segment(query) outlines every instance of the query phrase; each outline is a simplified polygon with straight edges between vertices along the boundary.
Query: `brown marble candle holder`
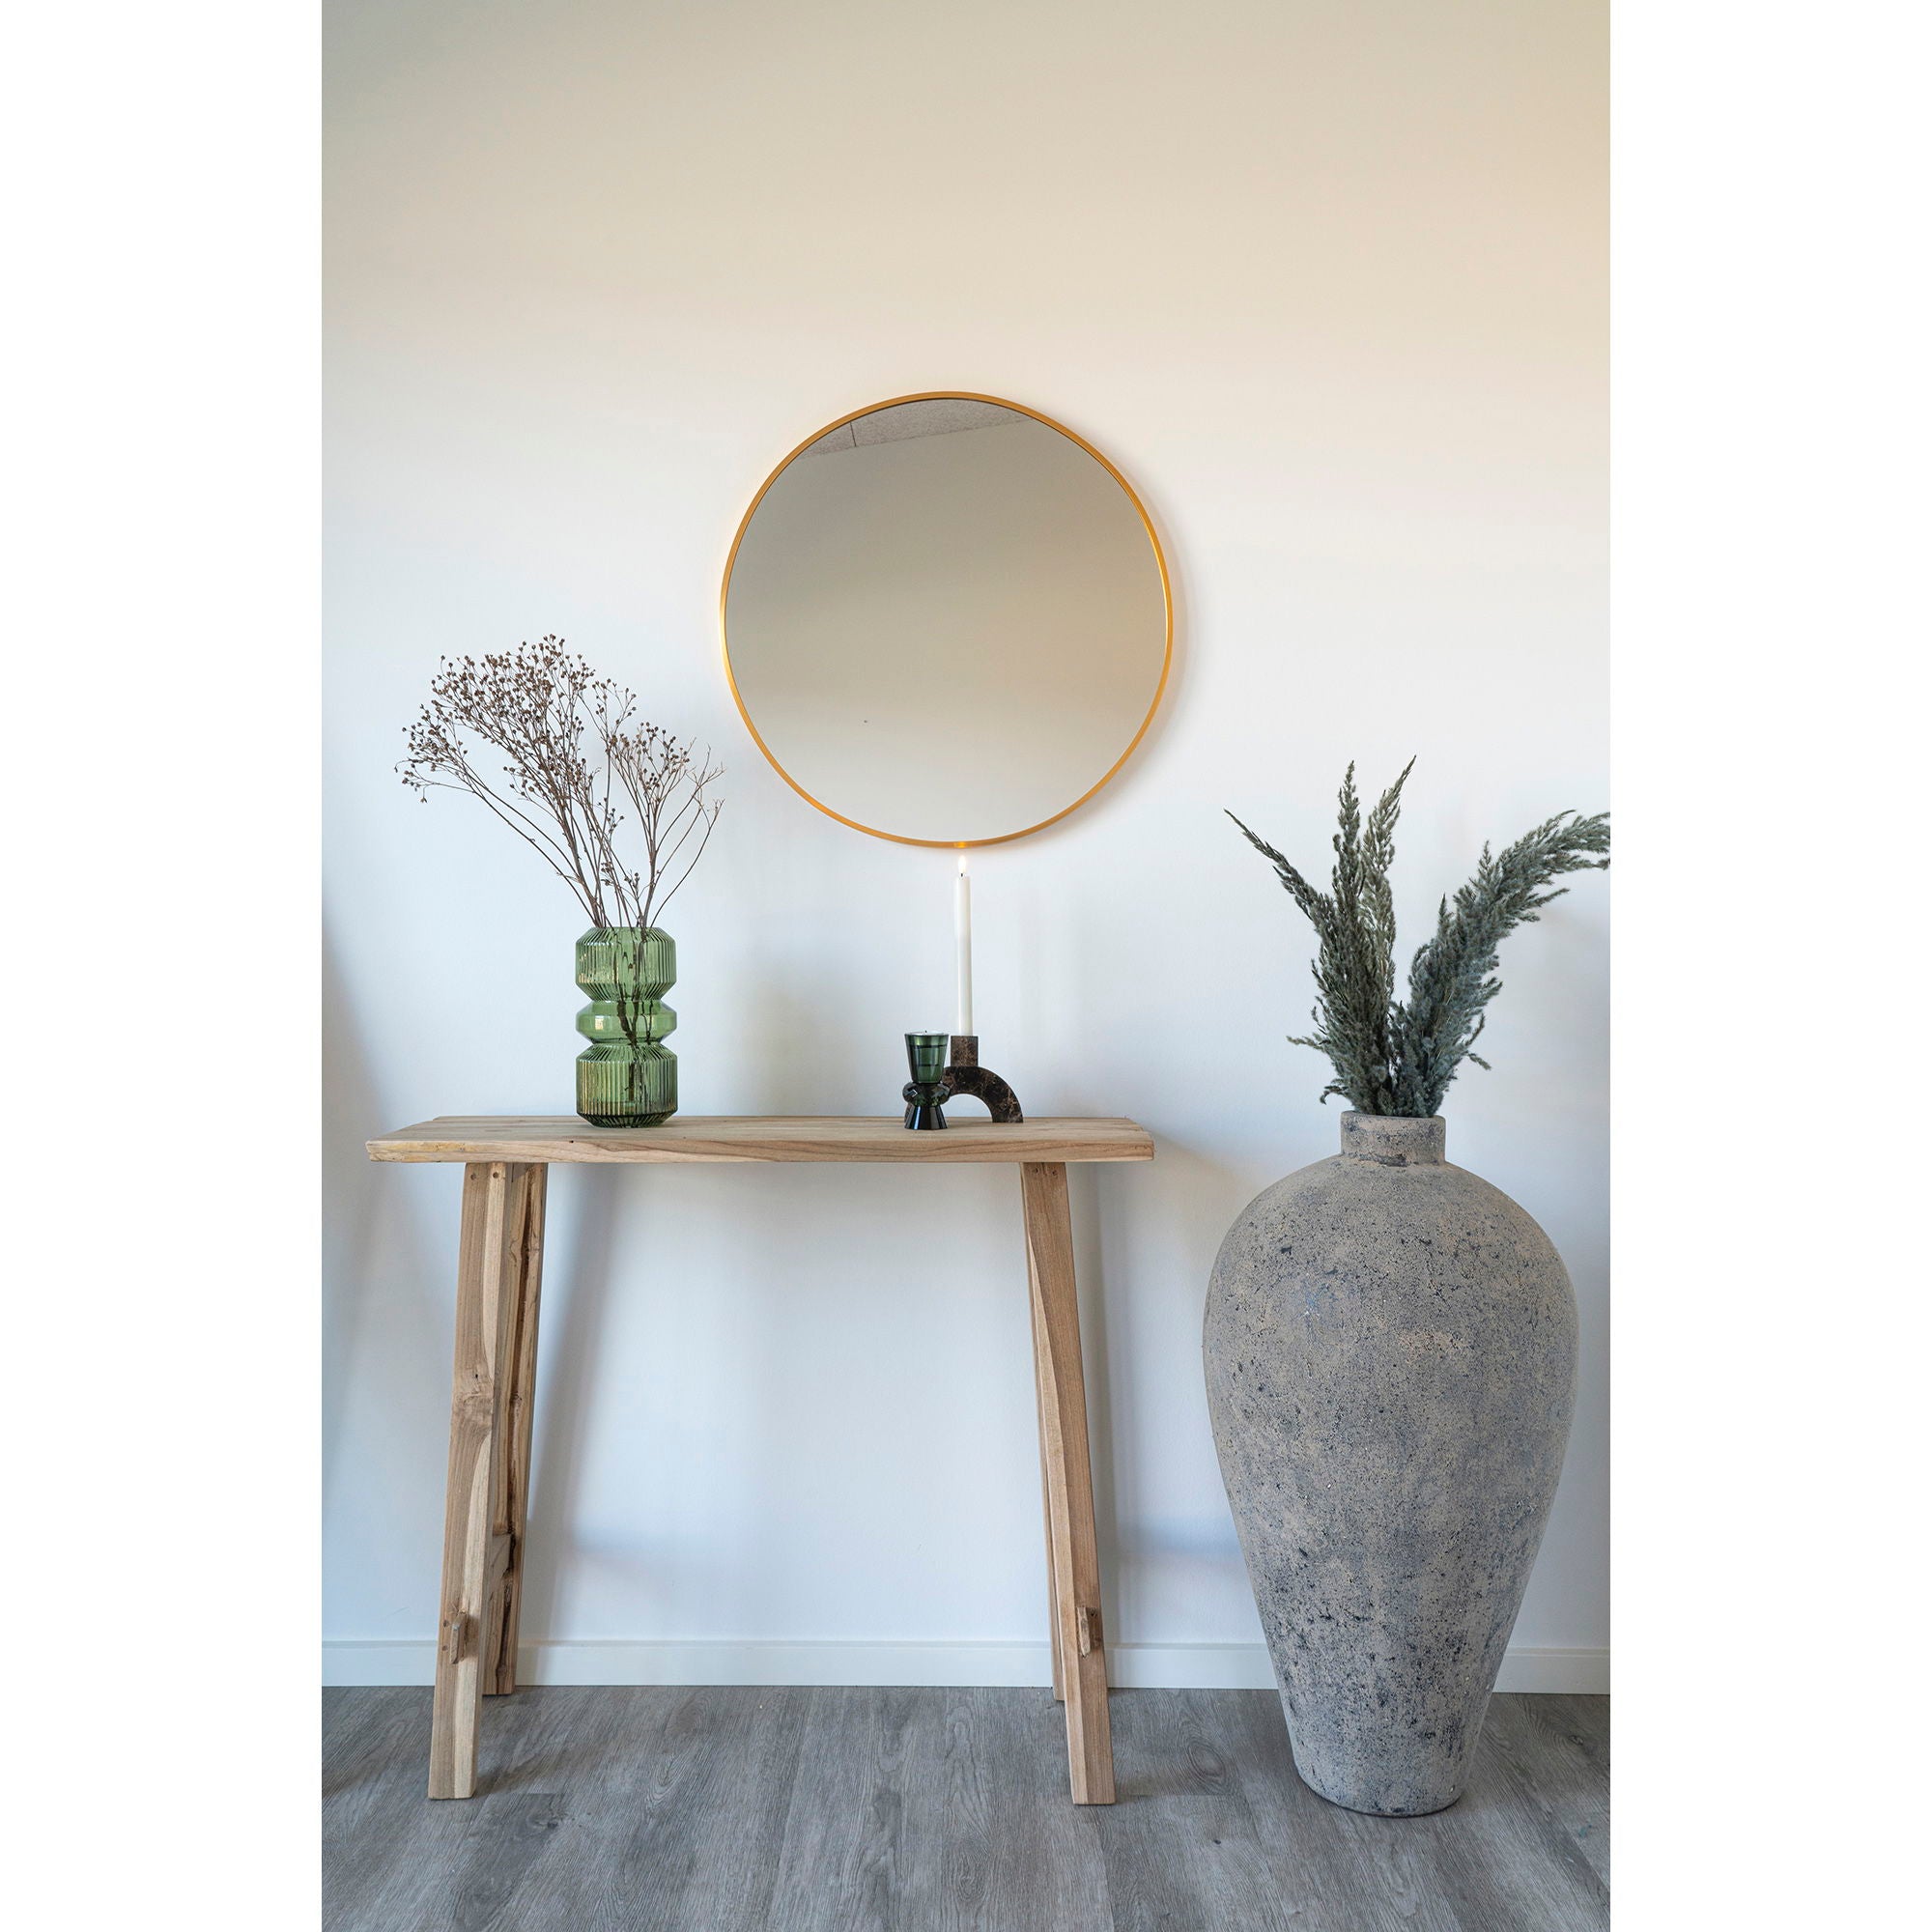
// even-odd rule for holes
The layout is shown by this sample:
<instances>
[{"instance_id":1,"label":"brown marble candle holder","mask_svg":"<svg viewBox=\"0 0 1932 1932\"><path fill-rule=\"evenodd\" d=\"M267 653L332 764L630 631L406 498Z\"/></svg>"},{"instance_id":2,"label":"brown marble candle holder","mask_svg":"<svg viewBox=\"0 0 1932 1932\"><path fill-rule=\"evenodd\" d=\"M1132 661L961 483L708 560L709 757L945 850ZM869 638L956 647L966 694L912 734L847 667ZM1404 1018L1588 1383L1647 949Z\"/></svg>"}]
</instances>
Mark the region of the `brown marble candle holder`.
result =
<instances>
[{"instance_id":1,"label":"brown marble candle holder","mask_svg":"<svg viewBox=\"0 0 1932 1932\"><path fill-rule=\"evenodd\" d=\"M980 1065L978 1035L952 1035L950 1040L950 1061L944 1076L948 1089L947 1098L964 1094L980 1100L987 1107L993 1123L1020 1123L1025 1118L1016 1094L1002 1077Z\"/></svg>"}]
</instances>

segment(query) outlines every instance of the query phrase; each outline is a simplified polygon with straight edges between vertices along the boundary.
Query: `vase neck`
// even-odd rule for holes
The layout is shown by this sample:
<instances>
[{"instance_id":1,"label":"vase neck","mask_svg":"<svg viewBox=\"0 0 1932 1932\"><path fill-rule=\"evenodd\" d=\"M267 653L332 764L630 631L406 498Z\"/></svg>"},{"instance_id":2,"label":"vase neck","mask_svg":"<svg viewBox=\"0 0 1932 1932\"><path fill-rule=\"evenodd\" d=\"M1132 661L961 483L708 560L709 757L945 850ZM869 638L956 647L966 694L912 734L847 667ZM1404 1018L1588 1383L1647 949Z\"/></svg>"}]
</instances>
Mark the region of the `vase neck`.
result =
<instances>
[{"instance_id":1,"label":"vase neck","mask_svg":"<svg viewBox=\"0 0 1932 1932\"><path fill-rule=\"evenodd\" d=\"M1353 1111L1344 1114L1341 1123L1341 1156L1386 1166L1444 1165L1445 1126L1442 1117L1419 1118L1371 1115Z\"/></svg>"}]
</instances>

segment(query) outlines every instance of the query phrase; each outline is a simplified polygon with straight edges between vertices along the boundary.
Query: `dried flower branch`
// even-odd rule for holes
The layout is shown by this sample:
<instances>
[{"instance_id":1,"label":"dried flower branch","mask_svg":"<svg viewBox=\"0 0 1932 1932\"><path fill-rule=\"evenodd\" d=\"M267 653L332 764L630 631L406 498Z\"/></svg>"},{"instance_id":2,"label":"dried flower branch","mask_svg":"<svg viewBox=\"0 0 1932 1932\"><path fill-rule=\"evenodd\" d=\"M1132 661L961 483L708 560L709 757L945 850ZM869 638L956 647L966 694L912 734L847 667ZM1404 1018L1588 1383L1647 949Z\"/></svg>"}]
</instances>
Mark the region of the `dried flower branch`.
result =
<instances>
[{"instance_id":1,"label":"dried flower branch","mask_svg":"<svg viewBox=\"0 0 1932 1932\"><path fill-rule=\"evenodd\" d=\"M635 695L599 675L555 636L509 651L440 662L428 701L408 732L406 757L397 767L404 782L426 801L430 789L453 789L472 795L536 851L568 885L595 927L647 929L700 858L723 806L709 791L723 770L662 727L637 719ZM623 828L634 823L641 849L634 866L620 855ZM488 771L490 752L506 761Z\"/></svg>"},{"instance_id":2,"label":"dried flower branch","mask_svg":"<svg viewBox=\"0 0 1932 1932\"><path fill-rule=\"evenodd\" d=\"M1318 892L1291 863L1235 817L1240 832L1273 864L1282 883L1318 932L1316 1033L1290 1040L1326 1053L1337 1074L1321 1096L1338 1094L1362 1113L1426 1118L1435 1114L1463 1059L1489 1066L1472 1049L1483 1028L1487 1004L1502 986L1494 975L1501 939L1568 889L1545 890L1559 875L1607 867L1608 813L1582 818L1568 810L1547 821L1493 857L1486 843L1475 876L1440 906L1435 936L1418 950L1409 971L1407 1001L1394 1000L1394 922L1388 881L1402 789L1414 762L1412 758L1362 825L1351 763L1342 784L1331 893Z\"/></svg>"}]
</instances>

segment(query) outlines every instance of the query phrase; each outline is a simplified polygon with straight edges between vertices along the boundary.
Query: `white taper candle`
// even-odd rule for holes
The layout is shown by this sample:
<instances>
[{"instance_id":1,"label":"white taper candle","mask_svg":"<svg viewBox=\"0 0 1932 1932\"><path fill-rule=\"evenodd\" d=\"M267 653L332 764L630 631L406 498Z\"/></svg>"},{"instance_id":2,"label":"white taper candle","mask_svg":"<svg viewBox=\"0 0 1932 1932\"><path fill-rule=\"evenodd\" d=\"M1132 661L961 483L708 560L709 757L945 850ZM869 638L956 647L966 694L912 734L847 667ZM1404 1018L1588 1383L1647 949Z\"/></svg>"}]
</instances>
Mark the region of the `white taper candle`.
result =
<instances>
[{"instance_id":1,"label":"white taper candle","mask_svg":"<svg viewBox=\"0 0 1932 1932\"><path fill-rule=\"evenodd\" d=\"M955 1034L970 1037L974 1031L972 999L971 909L970 883L965 853L962 849L959 856L955 889L955 933L957 967L957 991Z\"/></svg>"}]
</instances>

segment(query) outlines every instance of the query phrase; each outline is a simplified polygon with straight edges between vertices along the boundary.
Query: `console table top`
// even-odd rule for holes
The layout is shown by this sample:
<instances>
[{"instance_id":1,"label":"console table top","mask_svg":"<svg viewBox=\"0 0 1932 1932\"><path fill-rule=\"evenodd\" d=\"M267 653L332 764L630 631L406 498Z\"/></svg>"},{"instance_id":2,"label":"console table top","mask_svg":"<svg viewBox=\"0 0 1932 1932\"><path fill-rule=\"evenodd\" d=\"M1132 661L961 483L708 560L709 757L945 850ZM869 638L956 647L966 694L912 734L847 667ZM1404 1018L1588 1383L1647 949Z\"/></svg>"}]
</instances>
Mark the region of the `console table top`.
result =
<instances>
[{"instance_id":1,"label":"console table top","mask_svg":"<svg viewBox=\"0 0 1932 1932\"><path fill-rule=\"evenodd\" d=\"M943 1131L908 1131L897 1115L870 1117L711 1117L680 1115L655 1128L598 1129L577 1117L438 1117L367 1142L371 1159L395 1162L632 1163L671 1162L787 1162L1061 1163L1152 1159L1153 1141L1145 1127L1123 1118L1045 1118L1006 1124L976 1121L952 1123Z\"/></svg>"}]
</instances>

